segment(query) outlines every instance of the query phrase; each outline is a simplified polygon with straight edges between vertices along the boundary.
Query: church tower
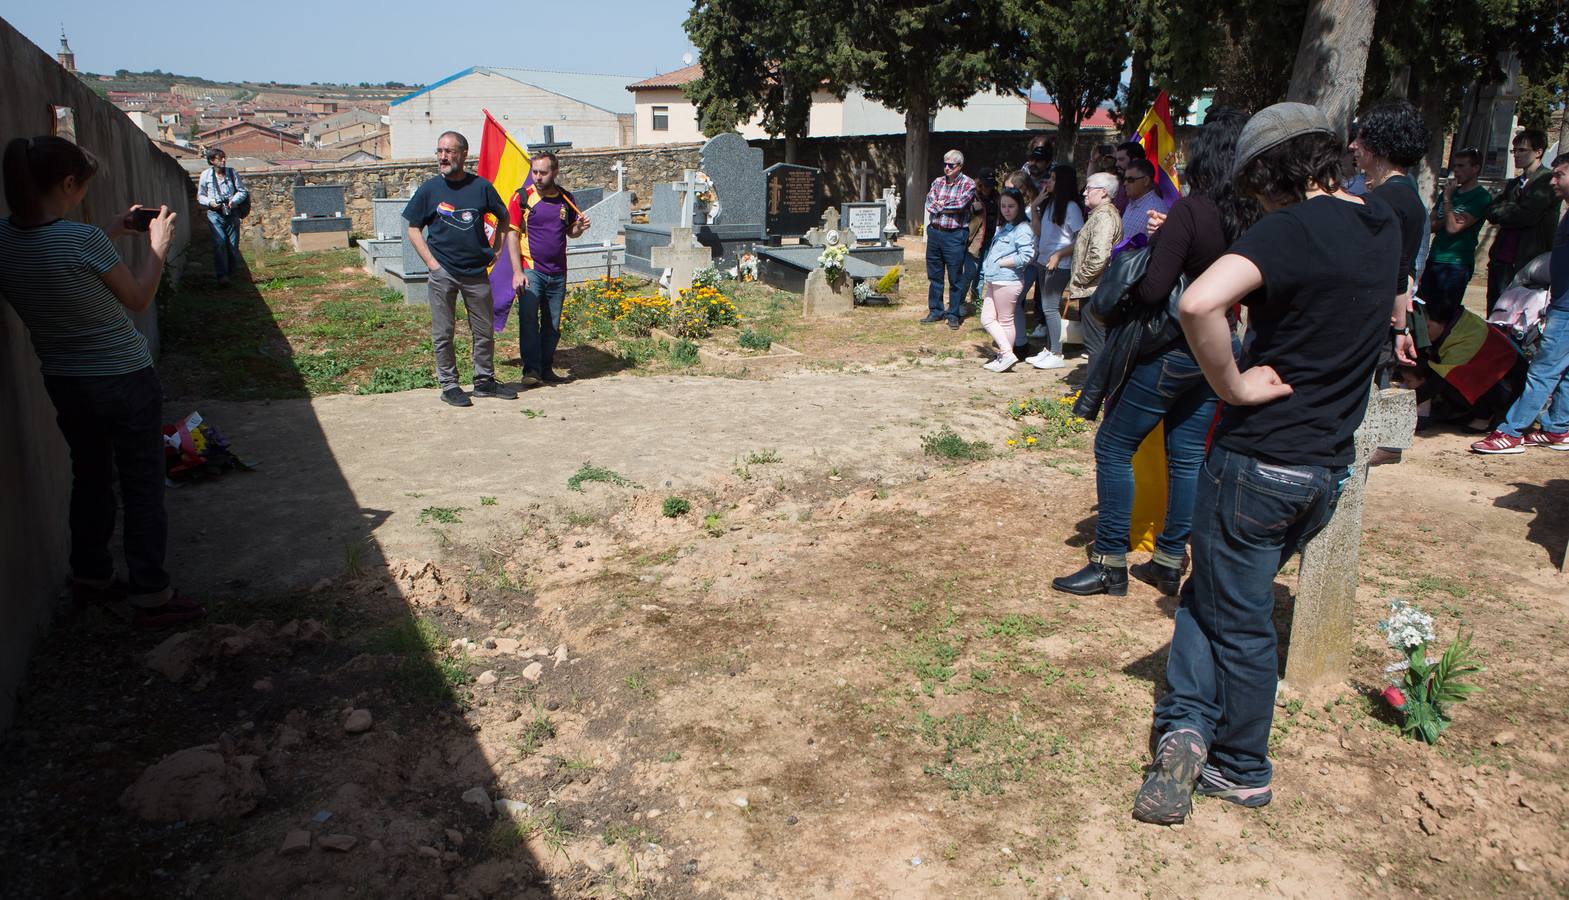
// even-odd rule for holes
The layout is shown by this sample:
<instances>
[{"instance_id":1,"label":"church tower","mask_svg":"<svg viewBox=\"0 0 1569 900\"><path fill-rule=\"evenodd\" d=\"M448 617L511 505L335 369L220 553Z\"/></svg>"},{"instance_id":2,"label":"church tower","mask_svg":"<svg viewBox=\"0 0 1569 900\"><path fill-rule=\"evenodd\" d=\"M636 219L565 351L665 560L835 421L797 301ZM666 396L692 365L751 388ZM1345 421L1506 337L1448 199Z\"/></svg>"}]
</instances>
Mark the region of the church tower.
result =
<instances>
[{"instance_id":1,"label":"church tower","mask_svg":"<svg viewBox=\"0 0 1569 900\"><path fill-rule=\"evenodd\" d=\"M74 54L70 48L62 24L61 29L60 48L56 57L59 64L69 72L73 73L77 72L75 63Z\"/></svg>"}]
</instances>

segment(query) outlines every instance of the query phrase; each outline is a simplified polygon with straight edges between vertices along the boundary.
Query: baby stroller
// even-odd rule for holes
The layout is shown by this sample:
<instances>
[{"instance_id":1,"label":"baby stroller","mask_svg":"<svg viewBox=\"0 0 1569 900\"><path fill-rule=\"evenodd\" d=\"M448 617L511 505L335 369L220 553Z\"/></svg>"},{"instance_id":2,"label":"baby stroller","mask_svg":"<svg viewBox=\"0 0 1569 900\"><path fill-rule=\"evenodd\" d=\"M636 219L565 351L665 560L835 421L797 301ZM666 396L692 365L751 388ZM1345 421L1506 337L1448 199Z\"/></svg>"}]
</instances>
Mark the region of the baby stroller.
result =
<instances>
[{"instance_id":1,"label":"baby stroller","mask_svg":"<svg viewBox=\"0 0 1569 900\"><path fill-rule=\"evenodd\" d=\"M1509 285L1502 293L1487 320L1509 336L1527 359L1533 358L1540 342L1550 297L1550 251L1536 257L1519 270Z\"/></svg>"}]
</instances>

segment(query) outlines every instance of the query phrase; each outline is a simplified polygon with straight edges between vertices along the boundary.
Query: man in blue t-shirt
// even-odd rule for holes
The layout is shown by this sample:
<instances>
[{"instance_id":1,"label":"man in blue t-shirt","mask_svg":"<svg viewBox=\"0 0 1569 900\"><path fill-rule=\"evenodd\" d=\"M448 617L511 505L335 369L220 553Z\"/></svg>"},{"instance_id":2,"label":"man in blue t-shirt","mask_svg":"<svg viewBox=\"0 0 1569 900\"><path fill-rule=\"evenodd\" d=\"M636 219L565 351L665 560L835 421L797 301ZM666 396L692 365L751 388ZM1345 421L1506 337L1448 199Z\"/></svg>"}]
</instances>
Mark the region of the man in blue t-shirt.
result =
<instances>
[{"instance_id":1,"label":"man in blue t-shirt","mask_svg":"<svg viewBox=\"0 0 1569 900\"><path fill-rule=\"evenodd\" d=\"M1519 454L1529 447L1543 447L1555 450L1569 450L1569 213L1559 221L1551 249L1550 268L1550 301L1539 347L1530 363L1524 388L1494 432L1471 447L1474 452L1486 454ZM1552 161L1550 183L1556 200L1569 200L1569 153L1563 153ZM1540 422L1539 431L1529 431L1532 422Z\"/></svg>"},{"instance_id":2,"label":"man in blue t-shirt","mask_svg":"<svg viewBox=\"0 0 1569 900\"><path fill-rule=\"evenodd\" d=\"M436 153L439 174L420 186L404 209L408 240L429 268L428 294L436 372L443 402L460 407L472 406L469 396L458 386L454 341L456 297L463 296L473 344L474 396L516 400L516 391L496 382L494 372L493 300L487 272L497 250L483 228L486 213L496 216L498 239L508 227L508 210L490 182L464 170L468 146L465 136L450 130L439 137Z\"/></svg>"}]
</instances>

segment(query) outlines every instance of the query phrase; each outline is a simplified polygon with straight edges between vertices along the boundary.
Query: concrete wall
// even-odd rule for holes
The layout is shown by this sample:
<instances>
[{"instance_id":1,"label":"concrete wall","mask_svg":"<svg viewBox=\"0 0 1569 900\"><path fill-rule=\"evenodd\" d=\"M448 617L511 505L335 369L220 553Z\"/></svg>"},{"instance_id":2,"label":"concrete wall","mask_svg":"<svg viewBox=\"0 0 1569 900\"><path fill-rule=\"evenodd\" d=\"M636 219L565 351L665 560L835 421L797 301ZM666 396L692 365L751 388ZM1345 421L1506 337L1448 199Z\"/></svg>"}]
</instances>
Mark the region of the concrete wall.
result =
<instances>
[{"instance_id":1,"label":"concrete wall","mask_svg":"<svg viewBox=\"0 0 1569 900\"><path fill-rule=\"evenodd\" d=\"M809 137L820 138L901 135L906 131L903 114L869 99L858 89L851 89L842 100L824 91L815 93L809 116ZM669 142L702 141L695 107L680 88L639 89L635 94L636 141L639 146L651 146ZM1028 105L1024 97L977 93L962 107L944 107L937 112L935 132L976 132L1013 131L1025 128ZM762 128L760 113L738 130L743 136L752 141L766 140L770 137ZM670 128L663 132L652 131L654 106L668 107Z\"/></svg>"},{"instance_id":2,"label":"concrete wall","mask_svg":"<svg viewBox=\"0 0 1569 900\"><path fill-rule=\"evenodd\" d=\"M67 507L69 492L69 462L26 330L8 304L0 302L0 484L5 496L0 505L0 733L10 726L14 698L35 636L45 627L67 576ZM89 222L110 221L134 202L168 204L181 215L171 257L177 262L190 240L191 182L177 162L156 148L124 113L96 95L5 21L0 19L0 84L5 85L0 111L0 145L13 138L49 134L51 129L51 105L73 109L78 143L98 156L101 166L76 217ZM146 250L129 237L116 243L127 264L140 265ZM156 309L137 317L137 325L157 347ZM0 199L0 215L11 212Z\"/></svg>"},{"instance_id":3,"label":"concrete wall","mask_svg":"<svg viewBox=\"0 0 1569 900\"><path fill-rule=\"evenodd\" d=\"M542 125L553 125L555 139L586 147L617 147L631 142L631 119L505 77L478 70L390 107L389 114L392 136L392 156L396 159L432 158L439 134L449 129L466 135L475 154L483 125L482 108L487 109L518 139L536 142L543 140Z\"/></svg>"}]
</instances>

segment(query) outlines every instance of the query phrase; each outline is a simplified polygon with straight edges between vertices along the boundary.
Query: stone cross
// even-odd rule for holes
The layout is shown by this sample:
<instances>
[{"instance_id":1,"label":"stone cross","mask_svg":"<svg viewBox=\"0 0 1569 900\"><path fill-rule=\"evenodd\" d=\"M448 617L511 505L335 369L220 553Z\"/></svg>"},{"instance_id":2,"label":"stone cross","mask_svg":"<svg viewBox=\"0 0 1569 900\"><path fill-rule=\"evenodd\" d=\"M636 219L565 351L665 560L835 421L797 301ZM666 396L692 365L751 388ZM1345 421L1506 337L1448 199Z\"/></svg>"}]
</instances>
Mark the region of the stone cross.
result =
<instances>
[{"instance_id":1,"label":"stone cross","mask_svg":"<svg viewBox=\"0 0 1569 900\"><path fill-rule=\"evenodd\" d=\"M1355 459L1353 471L1342 489L1335 512L1328 525L1303 548L1295 600L1285 679L1297 691L1344 680L1349 671L1351 651L1355 643L1355 604L1359 575L1358 559L1369 458L1377 447L1410 448L1416 425L1416 398L1411 390L1373 388L1364 421L1355 433Z\"/></svg>"},{"instance_id":2,"label":"stone cross","mask_svg":"<svg viewBox=\"0 0 1569 900\"><path fill-rule=\"evenodd\" d=\"M618 159L612 169L616 173L617 183L616 191L620 192L625 190L625 177L627 169L623 161Z\"/></svg>"},{"instance_id":3,"label":"stone cross","mask_svg":"<svg viewBox=\"0 0 1569 900\"><path fill-rule=\"evenodd\" d=\"M835 284L829 281L826 270L818 266L809 272L806 279L802 302L803 318L812 318L838 316L851 313L854 308L853 291L848 277L842 278Z\"/></svg>"},{"instance_id":4,"label":"stone cross","mask_svg":"<svg viewBox=\"0 0 1569 900\"><path fill-rule=\"evenodd\" d=\"M695 170L683 170L683 181L674 185L674 190L678 193L683 195L680 224L684 227L690 227L694 217L696 199L701 190Z\"/></svg>"},{"instance_id":5,"label":"stone cross","mask_svg":"<svg viewBox=\"0 0 1569 900\"><path fill-rule=\"evenodd\" d=\"M852 173L858 176L858 200L863 202L868 200L868 179L872 171L871 167L863 160L852 169Z\"/></svg>"},{"instance_id":6,"label":"stone cross","mask_svg":"<svg viewBox=\"0 0 1569 900\"><path fill-rule=\"evenodd\" d=\"M671 228L671 241L668 246L651 248L649 261L657 269L670 271L669 296L673 299L679 297L681 291L691 289L693 274L699 269L713 264L712 251L694 241L693 230L689 225Z\"/></svg>"}]
</instances>

